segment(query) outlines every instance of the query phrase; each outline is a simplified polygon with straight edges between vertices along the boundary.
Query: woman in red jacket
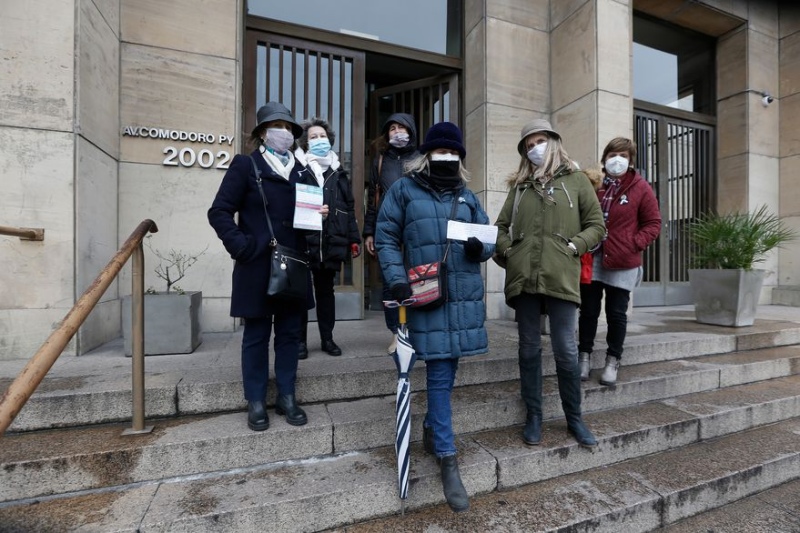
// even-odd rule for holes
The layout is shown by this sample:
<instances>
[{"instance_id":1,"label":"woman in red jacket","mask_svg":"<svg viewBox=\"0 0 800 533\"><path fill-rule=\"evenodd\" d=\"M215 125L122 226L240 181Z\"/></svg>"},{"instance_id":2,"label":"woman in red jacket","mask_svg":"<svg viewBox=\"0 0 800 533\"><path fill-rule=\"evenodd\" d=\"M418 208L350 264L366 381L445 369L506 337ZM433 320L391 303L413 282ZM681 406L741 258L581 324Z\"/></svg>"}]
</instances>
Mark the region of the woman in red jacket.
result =
<instances>
[{"instance_id":1,"label":"woman in red jacket","mask_svg":"<svg viewBox=\"0 0 800 533\"><path fill-rule=\"evenodd\" d=\"M605 177L597 192L603 213L607 234L598 249L594 251L591 284L581 284L581 303L579 321L579 360L582 380L589 380L590 358L594 343L603 295L605 294L605 310L608 327L606 339L607 343L606 363L599 381L604 385L612 385L616 383L627 327L627 312L631 292L642 280L642 252L658 237L661 227L661 218L658 203L650 185L634 170L633 165L637 151L635 143L630 139L618 137L611 140L604 149L601 160Z\"/></svg>"}]
</instances>

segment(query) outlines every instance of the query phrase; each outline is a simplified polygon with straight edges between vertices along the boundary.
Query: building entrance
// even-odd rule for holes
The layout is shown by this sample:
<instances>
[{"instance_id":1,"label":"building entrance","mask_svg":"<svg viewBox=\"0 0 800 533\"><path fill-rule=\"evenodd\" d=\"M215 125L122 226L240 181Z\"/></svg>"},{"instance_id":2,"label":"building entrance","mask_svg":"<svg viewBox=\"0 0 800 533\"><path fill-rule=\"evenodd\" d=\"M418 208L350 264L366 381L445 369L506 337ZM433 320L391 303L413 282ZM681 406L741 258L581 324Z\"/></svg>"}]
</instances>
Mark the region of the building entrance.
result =
<instances>
[{"instance_id":1,"label":"building entrance","mask_svg":"<svg viewBox=\"0 0 800 533\"><path fill-rule=\"evenodd\" d=\"M334 148L350 177L356 204L356 217L362 230L367 203L366 189L372 159L367 150L368 142L378 135L381 126L392 112L411 113L416 119L420 140L431 125L442 120L459 123L460 109L459 74L449 65L443 66L385 54L376 54L367 50L321 43L255 29L248 29L246 35L243 100L243 138L254 128L257 109L269 101L279 101L288 107L298 121L313 117L325 118L337 133ZM350 259L343 265L336 287L337 319L361 319L365 308L381 309L380 278L376 260L364 252L358 259Z\"/></svg>"}]
</instances>

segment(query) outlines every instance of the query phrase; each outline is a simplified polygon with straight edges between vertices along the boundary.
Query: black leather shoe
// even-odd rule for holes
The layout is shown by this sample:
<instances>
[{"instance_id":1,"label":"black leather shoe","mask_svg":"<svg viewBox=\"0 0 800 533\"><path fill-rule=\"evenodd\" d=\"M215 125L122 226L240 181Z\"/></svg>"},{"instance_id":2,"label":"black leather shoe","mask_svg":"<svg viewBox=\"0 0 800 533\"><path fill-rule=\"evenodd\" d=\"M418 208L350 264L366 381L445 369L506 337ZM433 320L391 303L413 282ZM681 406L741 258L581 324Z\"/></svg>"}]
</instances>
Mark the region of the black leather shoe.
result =
<instances>
[{"instance_id":1,"label":"black leather shoe","mask_svg":"<svg viewBox=\"0 0 800 533\"><path fill-rule=\"evenodd\" d=\"M263 431L269 428L269 419L266 410L266 406L264 401L248 401L248 428L254 431Z\"/></svg>"},{"instance_id":2,"label":"black leather shoe","mask_svg":"<svg viewBox=\"0 0 800 533\"><path fill-rule=\"evenodd\" d=\"M539 445L541 441L542 425L542 416L535 414L528 414L523 432L523 439L526 445Z\"/></svg>"},{"instance_id":3,"label":"black leather shoe","mask_svg":"<svg viewBox=\"0 0 800 533\"><path fill-rule=\"evenodd\" d=\"M308 351L306 342L300 342L299 345L298 355L298 359L302 360L308 358Z\"/></svg>"},{"instance_id":4,"label":"black leather shoe","mask_svg":"<svg viewBox=\"0 0 800 533\"><path fill-rule=\"evenodd\" d=\"M322 341L322 350L332 356L341 356L342 352L339 346L331 339L329 340Z\"/></svg>"},{"instance_id":5,"label":"black leather shoe","mask_svg":"<svg viewBox=\"0 0 800 533\"><path fill-rule=\"evenodd\" d=\"M276 413L279 415L284 415L289 425L300 426L307 424L307 415L297 404L294 395L282 395L277 398L276 405Z\"/></svg>"}]
</instances>

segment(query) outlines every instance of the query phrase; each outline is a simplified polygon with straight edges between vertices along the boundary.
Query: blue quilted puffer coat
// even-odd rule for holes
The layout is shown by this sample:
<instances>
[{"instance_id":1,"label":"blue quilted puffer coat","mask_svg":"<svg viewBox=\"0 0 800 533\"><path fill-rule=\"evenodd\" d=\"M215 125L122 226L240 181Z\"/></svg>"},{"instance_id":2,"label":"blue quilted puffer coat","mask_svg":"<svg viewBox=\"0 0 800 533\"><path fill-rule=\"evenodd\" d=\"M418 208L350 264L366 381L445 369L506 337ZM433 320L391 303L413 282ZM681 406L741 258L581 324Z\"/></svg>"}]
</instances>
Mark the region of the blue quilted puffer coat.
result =
<instances>
[{"instance_id":1,"label":"blue quilted puffer coat","mask_svg":"<svg viewBox=\"0 0 800 533\"><path fill-rule=\"evenodd\" d=\"M436 192L422 176L416 174L397 181L388 191L379 212L375 240L379 261L388 287L408 282L407 267L433 262L442 259L447 244L446 231L454 200L457 204L453 220L476 224L489 224L489 219L473 192L463 186L454 190ZM485 244L479 261L471 261L464 255L464 241L453 240L449 249L447 261L448 283L448 303L433 310L408 309L407 318L411 343L420 359L425 360L451 358L486 353L488 346L488 339L484 323L485 318L484 287L480 263L489 259L494 254L495 244Z\"/></svg>"}]
</instances>

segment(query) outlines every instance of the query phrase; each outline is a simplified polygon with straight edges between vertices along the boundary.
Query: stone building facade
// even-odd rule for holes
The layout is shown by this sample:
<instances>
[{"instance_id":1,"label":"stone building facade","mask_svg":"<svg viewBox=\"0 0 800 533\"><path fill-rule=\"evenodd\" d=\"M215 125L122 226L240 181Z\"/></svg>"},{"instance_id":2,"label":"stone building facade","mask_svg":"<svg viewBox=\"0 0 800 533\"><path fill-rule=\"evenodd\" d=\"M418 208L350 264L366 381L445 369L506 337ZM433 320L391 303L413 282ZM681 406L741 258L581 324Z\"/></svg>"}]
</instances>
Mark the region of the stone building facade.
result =
<instances>
[{"instance_id":1,"label":"stone building facade","mask_svg":"<svg viewBox=\"0 0 800 533\"><path fill-rule=\"evenodd\" d=\"M230 156L245 151L244 137L252 123L258 77L254 72L254 42L267 34L315 45L328 37L324 30L259 14L258 1L208 0L204 2L136 0L47 0L30 10L24 2L8 3L0 22L0 225L45 228L45 241L35 242L0 236L0 359L29 358L142 219L154 219L160 228L151 243L161 250L206 251L181 283L184 288L203 291L203 330L233 331L238 321L228 316L231 262L205 218ZM520 161L515 148L522 123L536 117L548 118L563 137L570 155L583 166L596 162L607 140L617 135L637 137L637 110L654 111L637 100L634 68L637 23L690 31L711 44L711 102L697 120L711 129L714 141L706 152L712 172L709 206L721 211L746 210L765 203L791 226L800 229L800 56L800 6L776 0L467 0L457 3L458 23L456 51L415 53L421 77L449 72L459 80L453 119L465 129L472 189L479 193L491 218L495 218L506 195L505 179ZM131 291L129 265L105 295L71 343L67 353L82 354L120 335L120 298ZM771 256L762 302L769 304L773 287L800 284L800 248L794 246ZM357 58L364 56L369 77L371 53L383 62L402 57L406 48L353 33L333 39ZM502 294L503 273L493 263L486 267L489 318L509 316ZM353 293L360 303L370 283L363 257L352 265L351 281L340 293ZM353 87L354 106L364 108L379 81ZM365 161L355 154L352 171L362 205ZM365 149L370 126L352 126L353 148ZM160 287L152 271L154 257L147 255L147 286ZM366 119L362 111L354 110L351 117ZM765 92L774 100L765 106Z\"/></svg>"}]
</instances>

